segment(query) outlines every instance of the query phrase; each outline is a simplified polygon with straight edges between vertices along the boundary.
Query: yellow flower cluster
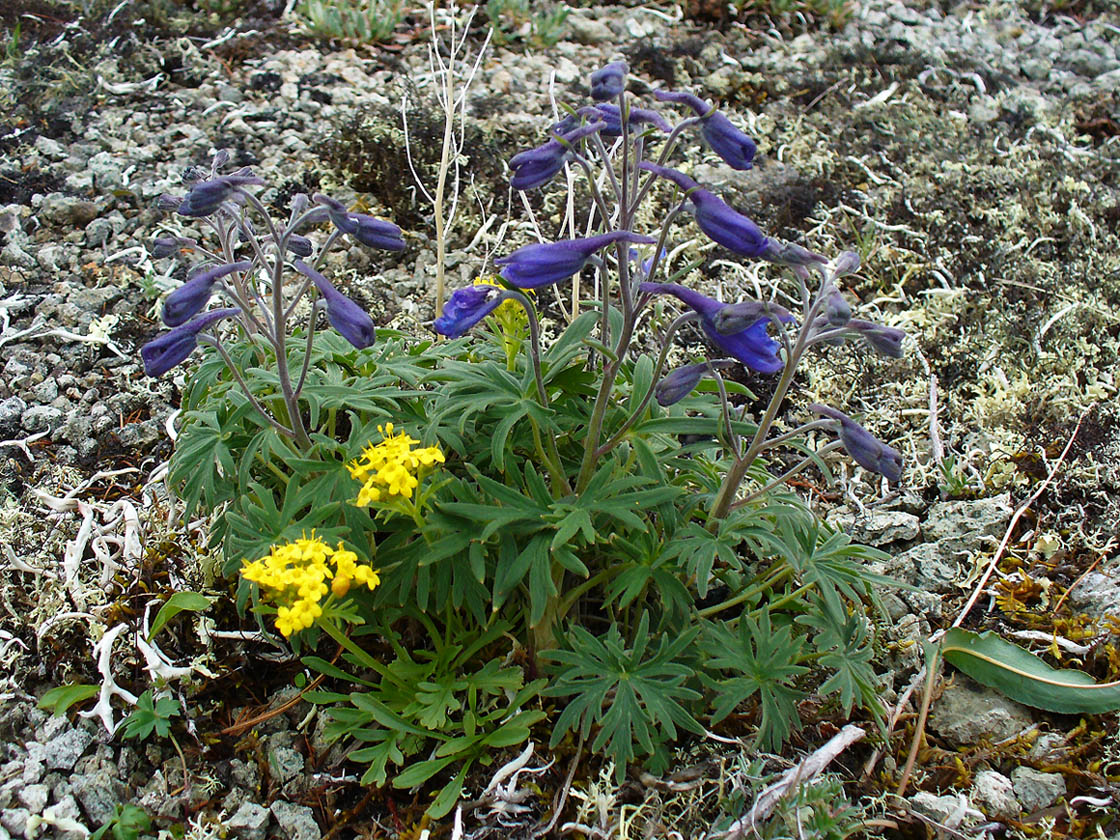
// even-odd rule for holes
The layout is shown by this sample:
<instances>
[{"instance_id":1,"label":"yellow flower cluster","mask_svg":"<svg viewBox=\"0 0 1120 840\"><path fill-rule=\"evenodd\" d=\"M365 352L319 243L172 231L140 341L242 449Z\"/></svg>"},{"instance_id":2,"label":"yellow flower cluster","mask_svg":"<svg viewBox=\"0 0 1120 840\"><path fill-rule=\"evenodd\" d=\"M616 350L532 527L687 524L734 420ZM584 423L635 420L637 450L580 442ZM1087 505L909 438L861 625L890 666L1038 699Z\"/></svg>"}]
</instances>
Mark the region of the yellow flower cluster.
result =
<instances>
[{"instance_id":1,"label":"yellow flower cluster","mask_svg":"<svg viewBox=\"0 0 1120 840\"><path fill-rule=\"evenodd\" d=\"M276 627L285 637L311 626L322 613L321 600L329 590L341 598L355 581L372 589L380 583L378 572L369 566L358 563L357 555L340 545L333 549L313 534L310 538L301 538L291 543L274 547L268 556L245 564L240 572L245 579L258 583L266 592L267 597L277 604Z\"/></svg>"},{"instance_id":2,"label":"yellow flower cluster","mask_svg":"<svg viewBox=\"0 0 1120 840\"><path fill-rule=\"evenodd\" d=\"M395 496L411 498L413 489L418 485L417 473L420 467L444 462L445 458L439 447L430 447L413 450L413 446L420 443L406 433L395 434L392 422L377 428L384 438L380 444L368 446L360 458L347 466L352 478L363 483L356 502L357 506L365 506Z\"/></svg>"}]
</instances>

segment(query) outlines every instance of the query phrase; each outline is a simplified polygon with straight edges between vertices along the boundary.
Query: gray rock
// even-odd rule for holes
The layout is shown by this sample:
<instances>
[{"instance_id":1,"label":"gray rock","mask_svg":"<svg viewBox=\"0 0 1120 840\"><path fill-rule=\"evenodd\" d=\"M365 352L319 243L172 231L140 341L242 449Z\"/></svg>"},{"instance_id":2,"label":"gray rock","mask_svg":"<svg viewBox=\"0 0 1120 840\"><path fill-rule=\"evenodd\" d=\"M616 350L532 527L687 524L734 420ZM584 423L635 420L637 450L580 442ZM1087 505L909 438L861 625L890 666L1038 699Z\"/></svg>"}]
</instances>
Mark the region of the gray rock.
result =
<instances>
[{"instance_id":1,"label":"gray rock","mask_svg":"<svg viewBox=\"0 0 1120 840\"><path fill-rule=\"evenodd\" d=\"M21 423L24 429L29 432L48 431L55 429L60 425L63 415L62 411L52 406L34 405L26 409L21 416Z\"/></svg>"},{"instance_id":2,"label":"gray rock","mask_svg":"<svg viewBox=\"0 0 1120 840\"><path fill-rule=\"evenodd\" d=\"M983 688L967 678L958 676L955 682L946 689L934 707L930 720L930 728L955 746L972 746L982 737L995 741L1015 736L1032 725L1032 718L1027 708L1005 698L989 689Z\"/></svg>"},{"instance_id":3,"label":"gray rock","mask_svg":"<svg viewBox=\"0 0 1120 840\"><path fill-rule=\"evenodd\" d=\"M1109 613L1120 613L1120 572L1113 567L1092 572L1084 577L1069 593L1070 606L1087 614L1097 616Z\"/></svg>"},{"instance_id":4,"label":"gray rock","mask_svg":"<svg viewBox=\"0 0 1120 840\"><path fill-rule=\"evenodd\" d=\"M931 506L922 524L922 532L925 540L943 543L944 548L956 552L972 552L990 545L991 540L1001 538L1013 512L1009 494L984 499L937 503Z\"/></svg>"},{"instance_id":5,"label":"gray rock","mask_svg":"<svg viewBox=\"0 0 1120 840\"><path fill-rule=\"evenodd\" d=\"M321 840L321 831L314 819L312 807L299 806L284 800L277 800L271 804L271 811L284 834L290 840Z\"/></svg>"},{"instance_id":6,"label":"gray rock","mask_svg":"<svg viewBox=\"0 0 1120 840\"><path fill-rule=\"evenodd\" d=\"M572 40L585 45L591 45L609 42L615 38L614 33L609 26L600 20L587 17L581 14L572 13L567 17L566 22Z\"/></svg>"},{"instance_id":7,"label":"gray rock","mask_svg":"<svg viewBox=\"0 0 1120 840\"><path fill-rule=\"evenodd\" d=\"M39 215L49 222L61 227L70 227L83 228L99 215L100 210L95 203L78 197L65 195L61 193L52 193L45 196L39 209Z\"/></svg>"},{"instance_id":8,"label":"gray rock","mask_svg":"<svg viewBox=\"0 0 1120 840\"><path fill-rule=\"evenodd\" d=\"M84 729L70 729L51 739L46 745L47 751L47 768L53 770L71 770L77 761L93 741L93 736Z\"/></svg>"},{"instance_id":9,"label":"gray rock","mask_svg":"<svg viewBox=\"0 0 1120 840\"><path fill-rule=\"evenodd\" d=\"M102 218L96 218L89 223L85 228L86 238L86 243L91 247L100 247L105 243L109 242L114 234L114 229L112 224L108 219Z\"/></svg>"},{"instance_id":10,"label":"gray rock","mask_svg":"<svg viewBox=\"0 0 1120 840\"><path fill-rule=\"evenodd\" d=\"M26 827L30 812L27 808L17 807L15 808L5 808L0 815L0 823L12 836L21 837L25 836Z\"/></svg>"},{"instance_id":11,"label":"gray rock","mask_svg":"<svg viewBox=\"0 0 1120 840\"><path fill-rule=\"evenodd\" d=\"M89 833L87 828L82 824L79 806L72 795L66 795L53 805L46 808L43 812L44 819L52 822L75 823L82 829L65 830L60 827L55 828L55 837L59 840L85 840Z\"/></svg>"},{"instance_id":12,"label":"gray rock","mask_svg":"<svg viewBox=\"0 0 1120 840\"><path fill-rule=\"evenodd\" d=\"M75 775L72 779L73 792L89 820L96 825L101 825L111 819L116 805L126 798L126 790L113 773L102 767L95 772L85 775Z\"/></svg>"},{"instance_id":13,"label":"gray rock","mask_svg":"<svg viewBox=\"0 0 1120 840\"><path fill-rule=\"evenodd\" d=\"M892 543L916 539L920 533L919 520L917 516L901 511L872 511L866 516L844 513L836 516L833 523L851 536L854 541L873 546L882 546Z\"/></svg>"},{"instance_id":14,"label":"gray rock","mask_svg":"<svg viewBox=\"0 0 1120 840\"><path fill-rule=\"evenodd\" d=\"M20 268L29 269L34 268L37 264L35 258L13 241L9 241L0 253L0 263Z\"/></svg>"},{"instance_id":15,"label":"gray rock","mask_svg":"<svg viewBox=\"0 0 1120 840\"><path fill-rule=\"evenodd\" d=\"M36 150L41 154L53 160L61 160L67 157L67 151L64 145L53 139L41 135L36 138L35 145Z\"/></svg>"},{"instance_id":16,"label":"gray rock","mask_svg":"<svg viewBox=\"0 0 1120 840\"><path fill-rule=\"evenodd\" d=\"M13 396L0 402L0 438L8 439L17 435L21 425L20 421L23 413L27 407L27 403L19 397Z\"/></svg>"},{"instance_id":17,"label":"gray rock","mask_svg":"<svg viewBox=\"0 0 1120 840\"><path fill-rule=\"evenodd\" d=\"M242 840L264 840L270 816L269 810L255 803L245 801L236 812L226 822L226 826L234 835Z\"/></svg>"},{"instance_id":18,"label":"gray rock","mask_svg":"<svg viewBox=\"0 0 1120 840\"><path fill-rule=\"evenodd\" d=\"M304 758L298 751L289 747L281 747L274 750L269 757L270 766L282 782L286 782L301 772L304 766Z\"/></svg>"},{"instance_id":19,"label":"gray rock","mask_svg":"<svg viewBox=\"0 0 1120 840\"><path fill-rule=\"evenodd\" d=\"M1015 794L1025 811L1031 813L1051 806L1067 792L1065 778L1059 773L1045 773L1026 766L1020 766L1011 771L1011 780Z\"/></svg>"},{"instance_id":20,"label":"gray rock","mask_svg":"<svg viewBox=\"0 0 1120 840\"><path fill-rule=\"evenodd\" d=\"M1011 780L1002 774L992 770L986 770L976 774L972 788L973 801L980 806L989 817L1009 817L1018 815L1022 809L1014 794Z\"/></svg>"},{"instance_id":21,"label":"gray rock","mask_svg":"<svg viewBox=\"0 0 1120 840\"><path fill-rule=\"evenodd\" d=\"M1022 62L1022 72L1028 78L1035 81L1045 81L1049 76L1053 67L1052 63L1046 59L1042 58L1030 58Z\"/></svg>"},{"instance_id":22,"label":"gray rock","mask_svg":"<svg viewBox=\"0 0 1120 840\"><path fill-rule=\"evenodd\" d=\"M916 811L952 828L982 819L984 815L970 807L967 798L960 794L939 796L925 791L918 791L911 797L910 802Z\"/></svg>"},{"instance_id":23,"label":"gray rock","mask_svg":"<svg viewBox=\"0 0 1120 840\"><path fill-rule=\"evenodd\" d=\"M17 796L20 802L28 809L31 814L41 814L47 805L49 794L49 789L47 785L43 784L32 784L24 786L18 793Z\"/></svg>"}]
</instances>

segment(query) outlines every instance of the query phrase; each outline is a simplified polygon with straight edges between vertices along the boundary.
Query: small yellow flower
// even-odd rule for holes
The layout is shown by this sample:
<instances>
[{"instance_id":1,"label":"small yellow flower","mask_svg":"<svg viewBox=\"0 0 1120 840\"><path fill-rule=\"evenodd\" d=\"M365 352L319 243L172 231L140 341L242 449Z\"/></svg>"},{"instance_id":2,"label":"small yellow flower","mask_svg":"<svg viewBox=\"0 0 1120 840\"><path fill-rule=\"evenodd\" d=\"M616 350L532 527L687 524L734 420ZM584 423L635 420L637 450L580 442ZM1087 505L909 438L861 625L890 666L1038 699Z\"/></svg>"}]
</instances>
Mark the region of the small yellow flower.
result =
<instances>
[{"instance_id":1,"label":"small yellow flower","mask_svg":"<svg viewBox=\"0 0 1120 840\"><path fill-rule=\"evenodd\" d=\"M367 506L376 502L386 501L395 495L410 500L419 482L420 467L429 467L445 461L445 457L439 447L413 448L420 443L405 432L394 433L394 424L388 423L378 428L383 438L380 444L367 446L359 459L346 466L353 479L364 483L356 499L357 506Z\"/></svg>"},{"instance_id":2,"label":"small yellow flower","mask_svg":"<svg viewBox=\"0 0 1120 840\"><path fill-rule=\"evenodd\" d=\"M286 637L311 626L323 612L321 600L330 592L340 598L349 591L352 581L374 589L380 583L377 571L366 565L359 564L357 555L339 543L338 548L331 548L312 533L311 537L274 547L266 557L244 563L241 573L244 578L260 584L263 596L277 604L276 625L278 631Z\"/></svg>"}]
</instances>

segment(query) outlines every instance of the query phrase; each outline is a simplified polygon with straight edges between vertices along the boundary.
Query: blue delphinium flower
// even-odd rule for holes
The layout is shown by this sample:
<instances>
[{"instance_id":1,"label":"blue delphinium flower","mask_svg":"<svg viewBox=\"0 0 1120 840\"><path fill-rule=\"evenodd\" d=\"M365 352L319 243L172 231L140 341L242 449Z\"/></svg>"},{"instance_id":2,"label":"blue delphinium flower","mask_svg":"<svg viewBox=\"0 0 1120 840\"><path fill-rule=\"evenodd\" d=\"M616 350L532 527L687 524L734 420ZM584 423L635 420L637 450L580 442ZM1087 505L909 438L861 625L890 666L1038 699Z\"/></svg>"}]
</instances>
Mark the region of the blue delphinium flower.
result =
<instances>
[{"instance_id":1,"label":"blue delphinium flower","mask_svg":"<svg viewBox=\"0 0 1120 840\"><path fill-rule=\"evenodd\" d=\"M176 210L181 215L191 217L204 217L213 213L242 186L261 186L267 184L264 180L247 172L226 175L195 183Z\"/></svg>"},{"instance_id":2,"label":"blue delphinium flower","mask_svg":"<svg viewBox=\"0 0 1120 840\"><path fill-rule=\"evenodd\" d=\"M235 308L228 308L210 311L162 335L142 346L141 352L146 374L153 377L161 376L186 359L197 345L198 333L222 319L237 315L242 310Z\"/></svg>"},{"instance_id":3,"label":"blue delphinium flower","mask_svg":"<svg viewBox=\"0 0 1120 840\"><path fill-rule=\"evenodd\" d=\"M617 98L625 88L626 75L628 71L628 66L625 62L619 61L610 63L595 71L591 75L591 88L590 95L593 100L600 102Z\"/></svg>"},{"instance_id":4,"label":"blue delphinium flower","mask_svg":"<svg viewBox=\"0 0 1120 840\"><path fill-rule=\"evenodd\" d=\"M201 311L209 301L212 294L214 284L220 279L234 272L247 271L252 267L252 261L242 261L216 267L200 272L170 294L165 301L162 313L164 323L172 327L179 326Z\"/></svg>"},{"instance_id":5,"label":"blue delphinium flower","mask_svg":"<svg viewBox=\"0 0 1120 840\"><path fill-rule=\"evenodd\" d=\"M595 252L609 245L620 241L636 244L652 244L657 240L628 231L616 231L596 236L548 243L536 243L524 246L505 256L494 261L496 265L503 266L500 274L509 284L521 289L533 289L563 281L582 270Z\"/></svg>"},{"instance_id":6,"label":"blue delphinium flower","mask_svg":"<svg viewBox=\"0 0 1120 840\"><path fill-rule=\"evenodd\" d=\"M639 167L674 182L686 192L686 196L692 203L697 224L709 238L740 256L765 258L773 252L773 241L764 234L752 220L736 211L712 193L700 187L693 179L677 170L643 161Z\"/></svg>"},{"instance_id":7,"label":"blue delphinium flower","mask_svg":"<svg viewBox=\"0 0 1120 840\"><path fill-rule=\"evenodd\" d=\"M327 209L331 221L338 230L351 236L360 243L369 247L392 251L404 250L405 246L401 229L393 223L377 219L369 215L349 212L343 203L325 195L315 194L314 201Z\"/></svg>"},{"instance_id":8,"label":"blue delphinium flower","mask_svg":"<svg viewBox=\"0 0 1120 840\"><path fill-rule=\"evenodd\" d=\"M506 291L493 285L480 284L461 288L452 293L443 308L441 315L433 324L434 331L450 338L457 338L464 334L497 308L507 298Z\"/></svg>"},{"instance_id":9,"label":"blue delphinium flower","mask_svg":"<svg viewBox=\"0 0 1120 840\"><path fill-rule=\"evenodd\" d=\"M577 125L570 130L563 133L554 133L553 138L541 146L521 152L510 159L509 165L513 173L510 183L513 188L524 191L540 187L547 183L561 171L570 157L572 144L606 127L606 123L599 120L581 126Z\"/></svg>"},{"instance_id":10,"label":"blue delphinium flower","mask_svg":"<svg viewBox=\"0 0 1120 840\"><path fill-rule=\"evenodd\" d=\"M325 301L328 321L348 342L358 349L364 349L375 344L375 326L372 318L353 301L340 292L320 273L300 260L295 260L294 267L312 281Z\"/></svg>"},{"instance_id":11,"label":"blue delphinium flower","mask_svg":"<svg viewBox=\"0 0 1120 840\"><path fill-rule=\"evenodd\" d=\"M662 407L673 405L686 397L697 387L701 380L713 370L727 369L736 363L730 359L720 359L687 365L674 370L662 378L658 383L655 389L655 398Z\"/></svg>"},{"instance_id":12,"label":"blue delphinium flower","mask_svg":"<svg viewBox=\"0 0 1120 840\"><path fill-rule=\"evenodd\" d=\"M809 404L808 410L837 422L839 438L845 450L859 465L870 471L882 475L892 482L898 482L902 475L902 456L897 450L881 442L863 427L847 415L833 408L817 404Z\"/></svg>"},{"instance_id":13,"label":"blue delphinium flower","mask_svg":"<svg viewBox=\"0 0 1120 840\"><path fill-rule=\"evenodd\" d=\"M738 170L748 170L752 168L757 148L755 142L748 136L734 126L726 116L695 95L685 92L663 91L655 91L654 95L658 100L684 104L691 108L701 120L701 134L710 147L731 167Z\"/></svg>"},{"instance_id":14,"label":"blue delphinium flower","mask_svg":"<svg viewBox=\"0 0 1120 840\"><path fill-rule=\"evenodd\" d=\"M639 287L642 292L652 294L669 294L675 296L699 314L701 327L710 340L725 352L752 370L768 374L780 371L784 364L778 354L779 344L766 332L771 316L763 315L747 327L735 333L723 334L716 328L715 317L729 305L715 300L678 284L666 284L650 282L642 282Z\"/></svg>"}]
</instances>

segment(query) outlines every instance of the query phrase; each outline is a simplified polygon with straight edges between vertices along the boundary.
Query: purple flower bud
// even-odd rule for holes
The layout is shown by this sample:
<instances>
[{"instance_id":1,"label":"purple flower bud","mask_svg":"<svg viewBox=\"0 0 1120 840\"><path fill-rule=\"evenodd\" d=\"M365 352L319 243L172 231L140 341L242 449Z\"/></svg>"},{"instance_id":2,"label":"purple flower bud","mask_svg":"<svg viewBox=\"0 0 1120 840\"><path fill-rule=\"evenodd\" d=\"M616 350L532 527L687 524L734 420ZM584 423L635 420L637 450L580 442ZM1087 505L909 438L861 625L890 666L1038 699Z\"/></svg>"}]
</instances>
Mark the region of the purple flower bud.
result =
<instances>
[{"instance_id":1,"label":"purple flower bud","mask_svg":"<svg viewBox=\"0 0 1120 840\"><path fill-rule=\"evenodd\" d=\"M215 282L233 272L249 270L252 266L252 261L242 261L235 263L223 265L205 270L195 275L168 296L165 301L162 313L163 320L168 326L177 327L201 311L209 302Z\"/></svg>"},{"instance_id":2,"label":"purple flower bud","mask_svg":"<svg viewBox=\"0 0 1120 840\"><path fill-rule=\"evenodd\" d=\"M241 310L236 308L227 308L208 312L156 338L142 347L141 352L146 374L153 377L161 376L186 359L197 345L197 336L200 331L210 326L219 320L239 314Z\"/></svg>"},{"instance_id":3,"label":"purple flower bud","mask_svg":"<svg viewBox=\"0 0 1120 840\"><path fill-rule=\"evenodd\" d=\"M294 267L312 281L324 299L329 323L350 343L358 349L364 349L374 344L376 336L373 319L353 301L341 293L320 273L300 260L295 260Z\"/></svg>"},{"instance_id":4,"label":"purple flower bud","mask_svg":"<svg viewBox=\"0 0 1120 840\"><path fill-rule=\"evenodd\" d=\"M853 319L848 321L846 326L865 341L875 352L881 355L893 358L899 358L903 356L902 344L906 337L906 333L902 330L861 320Z\"/></svg>"},{"instance_id":5,"label":"purple flower bud","mask_svg":"<svg viewBox=\"0 0 1120 840\"><path fill-rule=\"evenodd\" d=\"M733 334L724 334L715 328L715 317L729 305L677 284L642 282L639 287L642 292L650 294L671 294L689 306L700 315L701 327L710 340L725 352L752 370L762 373L775 373L783 367L783 362L778 355L779 345L766 331L771 317L764 314L745 328Z\"/></svg>"},{"instance_id":6,"label":"purple flower bud","mask_svg":"<svg viewBox=\"0 0 1120 840\"><path fill-rule=\"evenodd\" d=\"M712 318L712 325L720 335L728 335L741 332L764 318L786 321L792 321L793 317L788 309L775 303L748 300L724 306L716 312Z\"/></svg>"},{"instance_id":7,"label":"purple flower bud","mask_svg":"<svg viewBox=\"0 0 1120 840\"><path fill-rule=\"evenodd\" d=\"M149 249L152 257L158 259L164 258L170 256L178 251L181 246L180 241L178 237L157 237L152 243Z\"/></svg>"},{"instance_id":8,"label":"purple flower bud","mask_svg":"<svg viewBox=\"0 0 1120 840\"><path fill-rule=\"evenodd\" d=\"M178 208L179 215L191 217L205 217L216 211L241 186L261 186L267 182L253 174L236 174L221 176L206 181L196 182Z\"/></svg>"},{"instance_id":9,"label":"purple flower bud","mask_svg":"<svg viewBox=\"0 0 1120 840\"><path fill-rule=\"evenodd\" d=\"M157 199L156 204L157 208L166 212L173 212L177 211L184 201L184 197L168 193L164 193Z\"/></svg>"},{"instance_id":10,"label":"purple flower bud","mask_svg":"<svg viewBox=\"0 0 1120 840\"><path fill-rule=\"evenodd\" d=\"M701 134L710 147L730 166L737 170L748 170L752 168L757 148L755 142L748 136L734 126L726 116L695 95L685 92L655 91L654 95L658 100L685 104L692 108L701 121Z\"/></svg>"},{"instance_id":11,"label":"purple flower bud","mask_svg":"<svg viewBox=\"0 0 1120 840\"><path fill-rule=\"evenodd\" d=\"M609 100L618 97L625 88L626 76L628 72L628 66L624 61L610 63L595 71L591 75L591 98L598 102Z\"/></svg>"},{"instance_id":12,"label":"purple flower bud","mask_svg":"<svg viewBox=\"0 0 1120 840\"><path fill-rule=\"evenodd\" d=\"M537 188L547 183L562 170L570 155L570 145L606 127L606 123L599 121L576 127L565 134L556 135L553 139L541 146L519 153L509 160L509 166L514 172L510 182L514 189L524 191Z\"/></svg>"},{"instance_id":13,"label":"purple flower bud","mask_svg":"<svg viewBox=\"0 0 1120 840\"><path fill-rule=\"evenodd\" d=\"M853 251L844 251L832 262L832 277L836 278L852 274L858 271L860 266L860 258L859 254Z\"/></svg>"},{"instance_id":14,"label":"purple flower bud","mask_svg":"<svg viewBox=\"0 0 1120 840\"><path fill-rule=\"evenodd\" d=\"M742 257L765 257L773 250L770 239L766 237L753 221L734 210L712 193L702 188L690 177L676 170L643 161L639 167L673 182L686 191L687 198L693 203L696 222L703 232L714 241Z\"/></svg>"},{"instance_id":15,"label":"purple flower bud","mask_svg":"<svg viewBox=\"0 0 1120 840\"><path fill-rule=\"evenodd\" d=\"M317 194L313 197L315 202L325 207L333 224L342 232L350 235L363 245L384 250L397 251L404 250L405 245L400 228L394 224L363 214L349 212L343 203L322 194Z\"/></svg>"},{"instance_id":16,"label":"purple flower bud","mask_svg":"<svg viewBox=\"0 0 1120 840\"><path fill-rule=\"evenodd\" d=\"M464 334L498 307L507 297L506 290L491 285L479 284L458 289L451 294L444 306L441 315L433 324L434 331L450 338L457 338Z\"/></svg>"},{"instance_id":17,"label":"purple flower bud","mask_svg":"<svg viewBox=\"0 0 1120 840\"><path fill-rule=\"evenodd\" d=\"M878 440L863 427L845 414L833 408L817 404L809 404L809 411L839 422L838 434L841 442L848 454L861 466L870 471L882 475L892 482L900 481L902 473L902 457L898 451Z\"/></svg>"},{"instance_id":18,"label":"purple flower bud","mask_svg":"<svg viewBox=\"0 0 1120 840\"><path fill-rule=\"evenodd\" d=\"M350 214L350 219L356 222L356 228L351 234L358 242L369 247L392 251L400 251L406 248L401 229L393 223L377 219L371 216L363 214Z\"/></svg>"},{"instance_id":19,"label":"purple flower bud","mask_svg":"<svg viewBox=\"0 0 1120 840\"><path fill-rule=\"evenodd\" d=\"M622 132L621 123L621 108L615 104L605 103L582 110L587 110L607 124L601 131L604 136L615 137L620 136ZM671 127L656 111L631 106L628 113L628 126L635 131L645 124L651 124L666 134L671 131Z\"/></svg>"},{"instance_id":20,"label":"purple flower bud","mask_svg":"<svg viewBox=\"0 0 1120 840\"><path fill-rule=\"evenodd\" d=\"M726 369L735 364L734 360L724 359L694 364L675 369L660 380L655 389L655 399L663 408L678 402L690 394L705 376L709 374L710 369Z\"/></svg>"},{"instance_id":21,"label":"purple flower bud","mask_svg":"<svg viewBox=\"0 0 1120 840\"><path fill-rule=\"evenodd\" d=\"M287 241L287 250L299 257L305 258L310 256L313 252L313 243L309 238L296 234L289 234Z\"/></svg>"},{"instance_id":22,"label":"purple flower bud","mask_svg":"<svg viewBox=\"0 0 1120 840\"><path fill-rule=\"evenodd\" d=\"M767 248L760 256L770 262L797 268L801 267L827 264L827 259L822 255L811 251L797 244L770 238ZM803 276L809 276L805 272Z\"/></svg>"},{"instance_id":23,"label":"purple flower bud","mask_svg":"<svg viewBox=\"0 0 1120 840\"><path fill-rule=\"evenodd\" d=\"M823 308L823 315L828 325L834 328L843 327L851 321L851 308L841 293L833 287L827 298Z\"/></svg>"},{"instance_id":24,"label":"purple flower bud","mask_svg":"<svg viewBox=\"0 0 1120 840\"><path fill-rule=\"evenodd\" d=\"M494 261L496 265L504 266L500 275L512 285L520 289L533 289L565 280L582 270L593 254L602 248L619 241L637 244L653 244L656 240L628 231L617 231L592 237L560 241L551 243L537 243L524 246L505 256Z\"/></svg>"}]
</instances>

